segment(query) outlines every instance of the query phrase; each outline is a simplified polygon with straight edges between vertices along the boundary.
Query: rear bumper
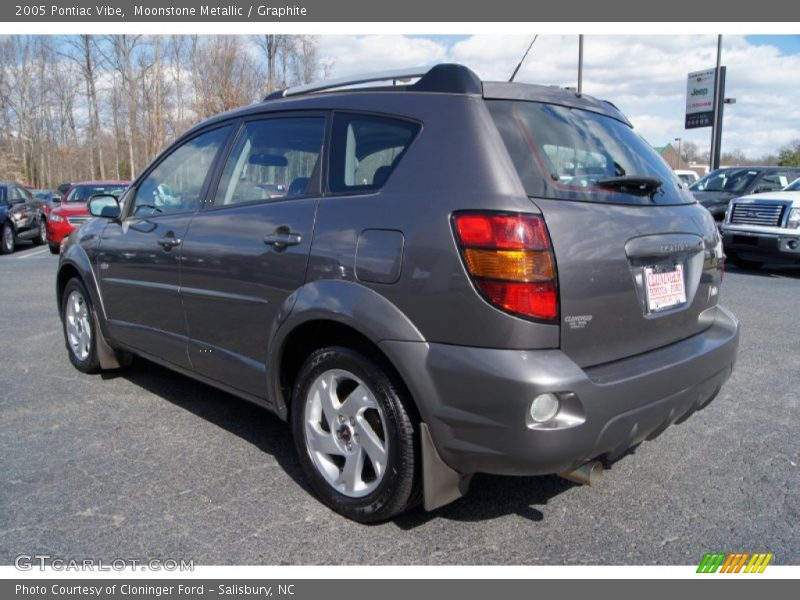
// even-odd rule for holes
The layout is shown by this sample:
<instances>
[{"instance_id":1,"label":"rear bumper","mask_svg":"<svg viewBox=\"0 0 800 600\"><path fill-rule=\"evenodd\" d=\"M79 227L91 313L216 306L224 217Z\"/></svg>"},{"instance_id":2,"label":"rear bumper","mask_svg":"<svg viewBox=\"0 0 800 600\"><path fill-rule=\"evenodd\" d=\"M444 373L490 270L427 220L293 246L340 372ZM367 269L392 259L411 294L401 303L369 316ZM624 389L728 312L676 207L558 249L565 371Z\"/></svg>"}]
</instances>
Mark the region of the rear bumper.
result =
<instances>
[{"instance_id":1,"label":"rear bumper","mask_svg":"<svg viewBox=\"0 0 800 600\"><path fill-rule=\"evenodd\" d=\"M768 233L724 228L722 233L724 250L728 253L732 253L743 259L767 262L800 262L800 230L782 230L778 233Z\"/></svg>"},{"instance_id":2,"label":"rear bumper","mask_svg":"<svg viewBox=\"0 0 800 600\"><path fill-rule=\"evenodd\" d=\"M733 315L723 308L716 308L712 325L702 333L669 346L601 366L583 370L559 350L522 351L475 348L413 342L384 342L380 345L400 371L415 398L441 458L453 469L461 474L482 473L522 475L541 475L568 471L596 457L613 456L646 439L651 439L668 427L707 405L730 375L738 350L739 324ZM566 418L557 417L555 425L528 427L525 419L532 398L544 392L558 393Z\"/></svg>"}]
</instances>

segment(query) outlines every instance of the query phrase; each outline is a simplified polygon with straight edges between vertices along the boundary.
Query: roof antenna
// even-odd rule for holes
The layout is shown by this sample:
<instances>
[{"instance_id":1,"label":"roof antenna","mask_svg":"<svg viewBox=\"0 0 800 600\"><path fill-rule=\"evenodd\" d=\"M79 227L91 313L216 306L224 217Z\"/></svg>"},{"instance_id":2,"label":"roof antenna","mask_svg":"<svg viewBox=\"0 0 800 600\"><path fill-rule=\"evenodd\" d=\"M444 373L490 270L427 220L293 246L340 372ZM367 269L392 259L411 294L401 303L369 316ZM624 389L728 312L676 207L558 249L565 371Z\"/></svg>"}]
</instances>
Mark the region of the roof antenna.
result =
<instances>
[{"instance_id":1,"label":"roof antenna","mask_svg":"<svg viewBox=\"0 0 800 600\"><path fill-rule=\"evenodd\" d=\"M522 58L512 74L508 82L513 82L515 77L516 76L524 61L537 39L539 34L536 34L522 57Z\"/></svg>"}]
</instances>

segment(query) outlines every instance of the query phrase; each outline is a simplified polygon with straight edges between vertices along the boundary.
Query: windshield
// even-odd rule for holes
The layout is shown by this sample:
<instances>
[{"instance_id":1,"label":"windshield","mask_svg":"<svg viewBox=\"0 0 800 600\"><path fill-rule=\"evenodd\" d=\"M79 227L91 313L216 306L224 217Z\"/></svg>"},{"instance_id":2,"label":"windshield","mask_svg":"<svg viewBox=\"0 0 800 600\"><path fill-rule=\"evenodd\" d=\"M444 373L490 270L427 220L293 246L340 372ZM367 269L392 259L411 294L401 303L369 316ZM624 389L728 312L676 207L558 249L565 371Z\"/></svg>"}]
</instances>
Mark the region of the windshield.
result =
<instances>
[{"instance_id":1,"label":"windshield","mask_svg":"<svg viewBox=\"0 0 800 600\"><path fill-rule=\"evenodd\" d=\"M80 185L72 188L66 200L68 202L84 202L88 201L90 197L99 194L106 194L118 197L124 192L127 186L122 184L115 184L111 185Z\"/></svg>"},{"instance_id":2,"label":"windshield","mask_svg":"<svg viewBox=\"0 0 800 600\"><path fill-rule=\"evenodd\" d=\"M720 192L720 191L740 193L744 192L758 175L758 171L750 169L725 169L713 171L699 180L689 188L693 191Z\"/></svg>"},{"instance_id":3,"label":"windshield","mask_svg":"<svg viewBox=\"0 0 800 600\"><path fill-rule=\"evenodd\" d=\"M694 201L662 158L626 124L613 118L585 110L538 102L498 100L490 100L487 104L528 195L533 196L588 201L633 204L688 204ZM634 192L647 179L648 193ZM625 187L626 179L633 183Z\"/></svg>"}]
</instances>

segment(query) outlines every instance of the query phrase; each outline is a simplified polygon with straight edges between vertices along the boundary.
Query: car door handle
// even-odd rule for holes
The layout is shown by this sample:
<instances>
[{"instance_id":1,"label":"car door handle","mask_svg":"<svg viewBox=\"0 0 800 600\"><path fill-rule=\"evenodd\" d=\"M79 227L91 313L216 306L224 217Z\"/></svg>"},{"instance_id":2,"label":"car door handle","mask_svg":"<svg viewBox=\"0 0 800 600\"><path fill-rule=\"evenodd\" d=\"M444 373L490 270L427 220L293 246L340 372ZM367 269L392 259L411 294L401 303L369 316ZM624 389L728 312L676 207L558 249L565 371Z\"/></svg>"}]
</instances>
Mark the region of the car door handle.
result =
<instances>
[{"instance_id":1,"label":"car door handle","mask_svg":"<svg viewBox=\"0 0 800 600\"><path fill-rule=\"evenodd\" d=\"M299 234L291 232L288 227L282 227L284 226L278 228L273 232L264 236L264 243L271 246L277 250L282 250L289 246L299 245L302 241L302 236Z\"/></svg>"},{"instance_id":2,"label":"car door handle","mask_svg":"<svg viewBox=\"0 0 800 600\"><path fill-rule=\"evenodd\" d=\"M173 236L167 235L158 240L158 244L162 246L166 250L170 250L170 249L180 245L182 242L182 240Z\"/></svg>"}]
</instances>

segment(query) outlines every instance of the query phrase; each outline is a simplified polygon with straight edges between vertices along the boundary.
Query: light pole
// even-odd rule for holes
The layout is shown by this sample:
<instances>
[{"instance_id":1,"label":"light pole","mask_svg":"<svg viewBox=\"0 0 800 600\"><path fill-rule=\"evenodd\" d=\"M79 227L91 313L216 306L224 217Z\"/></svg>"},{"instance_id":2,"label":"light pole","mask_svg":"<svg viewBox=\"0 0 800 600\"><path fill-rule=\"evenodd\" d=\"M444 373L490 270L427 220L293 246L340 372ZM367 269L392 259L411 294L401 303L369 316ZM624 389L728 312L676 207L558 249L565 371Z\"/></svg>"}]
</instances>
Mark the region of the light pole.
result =
<instances>
[{"instance_id":1,"label":"light pole","mask_svg":"<svg viewBox=\"0 0 800 600\"><path fill-rule=\"evenodd\" d=\"M580 33L579 38L578 70L577 93L579 97L582 93L583 67L583 38L584 36Z\"/></svg>"},{"instance_id":2,"label":"light pole","mask_svg":"<svg viewBox=\"0 0 800 600\"><path fill-rule=\"evenodd\" d=\"M678 157L677 164L676 168L679 169L681 168L681 152L682 138L678 137L673 140L677 142L678 142Z\"/></svg>"}]
</instances>

